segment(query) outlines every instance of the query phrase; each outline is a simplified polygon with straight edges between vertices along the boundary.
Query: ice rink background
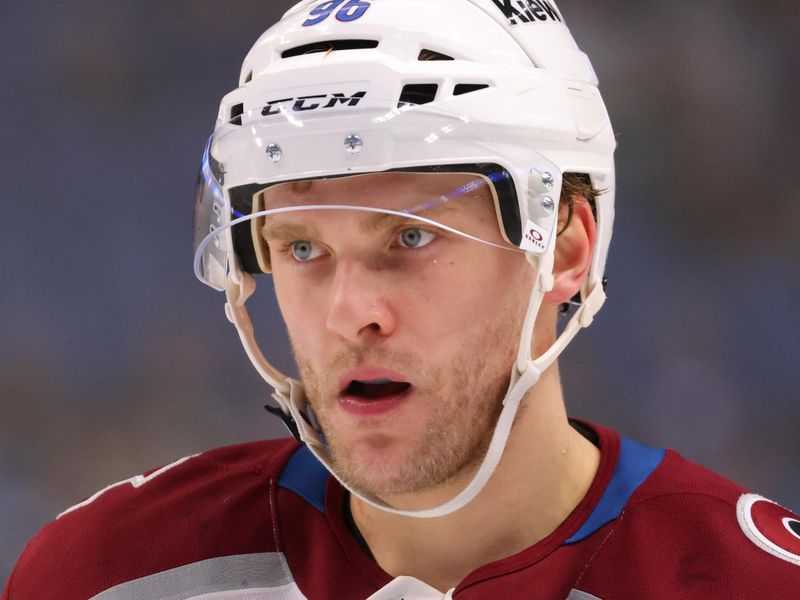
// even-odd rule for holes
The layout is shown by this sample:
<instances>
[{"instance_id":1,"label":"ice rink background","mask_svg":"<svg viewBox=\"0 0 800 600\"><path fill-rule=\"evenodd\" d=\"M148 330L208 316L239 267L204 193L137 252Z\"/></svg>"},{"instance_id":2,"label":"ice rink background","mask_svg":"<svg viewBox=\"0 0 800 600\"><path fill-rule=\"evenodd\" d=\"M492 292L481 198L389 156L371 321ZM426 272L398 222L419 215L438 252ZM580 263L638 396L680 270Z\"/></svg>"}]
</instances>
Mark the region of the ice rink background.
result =
<instances>
[{"instance_id":1,"label":"ice rink background","mask_svg":"<svg viewBox=\"0 0 800 600\"><path fill-rule=\"evenodd\" d=\"M143 0L2 3L0 9L0 159L3 188L0 247L0 584L5 580L28 537L60 511L110 483L210 447L283 434L282 427L261 409L269 393L249 364L222 312L222 298L194 280L191 267L191 205L198 162L222 95L234 87L245 51L290 3L269 1ZM645 443L670 446L737 481L796 509L800 508L800 242L799 120L800 12L796 3L707 1L695 3L560 0L559 6L580 45L592 58L619 139L617 218L609 265L609 301L593 327L579 336L562 360L570 413L613 426Z\"/></svg>"}]
</instances>

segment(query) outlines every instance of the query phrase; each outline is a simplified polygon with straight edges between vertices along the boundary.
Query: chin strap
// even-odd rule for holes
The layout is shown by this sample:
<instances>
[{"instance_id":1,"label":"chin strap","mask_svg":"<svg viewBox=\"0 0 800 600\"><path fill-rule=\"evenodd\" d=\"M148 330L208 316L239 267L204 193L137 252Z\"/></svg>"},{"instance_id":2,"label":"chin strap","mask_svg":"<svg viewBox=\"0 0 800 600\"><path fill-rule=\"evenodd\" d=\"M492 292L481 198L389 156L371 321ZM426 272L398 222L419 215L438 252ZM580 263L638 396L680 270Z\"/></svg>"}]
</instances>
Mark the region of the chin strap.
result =
<instances>
[{"instance_id":1,"label":"chin strap","mask_svg":"<svg viewBox=\"0 0 800 600\"><path fill-rule=\"evenodd\" d=\"M226 315L237 330L248 357L261 375L275 390L272 396L278 404L282 412L294 422L297 430L289 429L347 490L372 506L390 513L408 517L427 518L441 517L457 511L476 497L492 476L503 454L518 408L526 394L538 381L542 372L552 364L581 328L589 326L606 299L601 280L595 283L560 335L549 349L535 360L531 359L530 353L534 324L545 294L553 288L553 254L551 252L539 257L528 255L529 262L538 268L520 338L517 360L512 368L510 384L486 454L476 474L463 490L445 503L431 508L415 510L403 510L389 505L376 496L355 488L340 478L332 464L332 458L319 426L312 420L313 414L301 383L283 374L267 361L254 338L253 329L245 304L255 290L255 280L250 274L242 274L239 282L228 276L226 288Z\"/></svg>"},{"instance_id":2,"label":"chin strap","mask_svg":"<svg viewBox=\"0 0 800 600\"><path fill-rule=\"evenodd\" d=\"M329 450L322 440L320 433L303 418L300 408L306 401L301 384L292 380L292 395L289 399L292 415L297 423L301 439L313 454L344 487L369 505L389 513L416 518L430 518L444 516L454 512L463 507L477 496L491 477L501 458L519 405L526 393L538 380L540 373L531 362L530 368L518 378L505 397L504 405L494 431L489 447L478 471L470 482L459 494L442 504L428 509L404 510L391 506L374 495L354 487L349 483L341 479L333 466Z\"/></svg>"}]
</instances>

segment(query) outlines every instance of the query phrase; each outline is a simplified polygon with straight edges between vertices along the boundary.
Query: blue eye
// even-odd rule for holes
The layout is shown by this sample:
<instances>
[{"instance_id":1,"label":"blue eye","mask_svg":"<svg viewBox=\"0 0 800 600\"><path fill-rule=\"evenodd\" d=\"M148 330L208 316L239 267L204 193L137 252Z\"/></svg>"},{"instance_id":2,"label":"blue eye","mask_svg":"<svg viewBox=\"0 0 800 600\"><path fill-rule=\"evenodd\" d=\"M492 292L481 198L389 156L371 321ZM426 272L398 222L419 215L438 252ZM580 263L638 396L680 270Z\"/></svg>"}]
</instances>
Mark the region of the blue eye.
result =
<instances>
[{"instance_id":1,"label":"blue eye","mask_svg":"<svg viewBox=\"0 0 800 600\"><path fill-rule=\"evenodd\" d=\"M403 247L415 249L423 247L431 243L436 236L434 233L418 228L408 228L401 231L399 235L400 243Z\"/></svg>"},{"instance_id":2,"label":"blue eye","mask_svg":"<svg viewBox=\"0 0 800 600\"><path fill-rule=\"evenodd\" d=\"M297 260L303 262L312 260L322 255L322 251L311 242L306 240L302 240L291 243L290 248L292 256Z\"/></svg>"}]
</instances>

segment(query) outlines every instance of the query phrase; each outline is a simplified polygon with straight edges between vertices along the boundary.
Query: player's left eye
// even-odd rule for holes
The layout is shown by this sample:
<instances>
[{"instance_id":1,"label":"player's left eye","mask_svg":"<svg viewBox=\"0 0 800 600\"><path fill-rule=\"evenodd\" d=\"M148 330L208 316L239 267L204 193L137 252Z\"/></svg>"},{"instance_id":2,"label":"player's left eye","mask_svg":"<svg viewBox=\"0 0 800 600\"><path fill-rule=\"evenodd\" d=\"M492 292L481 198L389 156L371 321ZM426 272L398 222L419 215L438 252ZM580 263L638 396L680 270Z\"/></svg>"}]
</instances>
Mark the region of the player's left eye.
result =
<instances>
[{"instance_id":1,"label":"player's left eye","mask_svg":"<svg viewBox=\"0 0 800 600\"><path fill-rule=\"evenodd\" d=\"M416 249L421 248L431 243L435 238L437 234L418 228L406 228L399 233L398 240L399 244L405 248Z\"/></svg>"},{"instance_id":2,"label":"player's left eye","mask_svg":"<svg viewBox=\"0 0 800 600\"><path fill-rule=\"evenodd\" d=\"M294 241L290 246L290 250L293 257L300 262L306 262L322 256L323 252L319 245L307 240Z\"/></svg>"}]
</instances>

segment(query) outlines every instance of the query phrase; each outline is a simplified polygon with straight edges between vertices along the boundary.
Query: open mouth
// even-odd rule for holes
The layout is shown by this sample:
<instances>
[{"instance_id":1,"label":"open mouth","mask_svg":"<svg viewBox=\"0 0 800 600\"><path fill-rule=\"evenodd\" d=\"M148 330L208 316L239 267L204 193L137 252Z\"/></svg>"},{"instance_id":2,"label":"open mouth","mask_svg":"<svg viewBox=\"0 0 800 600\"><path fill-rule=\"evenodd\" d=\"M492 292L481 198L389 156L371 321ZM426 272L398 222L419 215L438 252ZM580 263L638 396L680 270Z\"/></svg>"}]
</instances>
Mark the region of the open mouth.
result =
<instances>
[{"instance_id":1,"label":"open mouth","mask_svg":"<svg viewBox=\"0 0 800 600\"><path fill-rule=\"evenodd\" d=\"M392 381L385 379L378 379L365 381L359 380L352 380L348 386L343 390L343 395L364 400L378 400L397 396L403 394L411 388L411 384L407 382Z\"/></svg>"}]
</instances>

